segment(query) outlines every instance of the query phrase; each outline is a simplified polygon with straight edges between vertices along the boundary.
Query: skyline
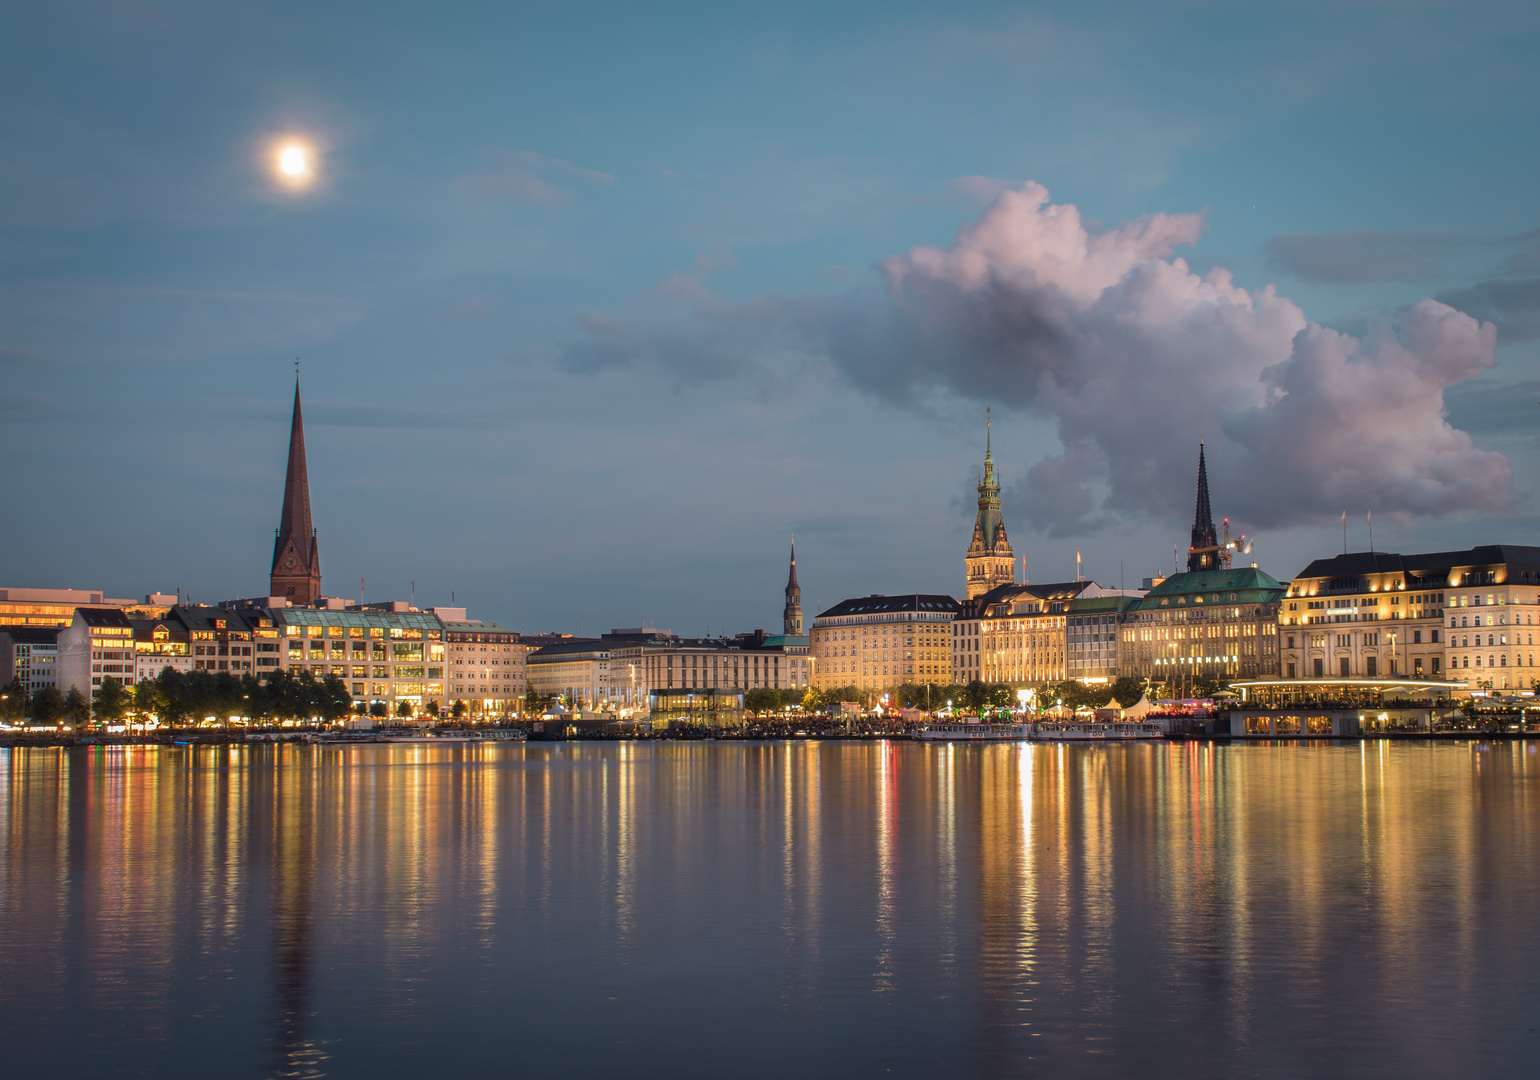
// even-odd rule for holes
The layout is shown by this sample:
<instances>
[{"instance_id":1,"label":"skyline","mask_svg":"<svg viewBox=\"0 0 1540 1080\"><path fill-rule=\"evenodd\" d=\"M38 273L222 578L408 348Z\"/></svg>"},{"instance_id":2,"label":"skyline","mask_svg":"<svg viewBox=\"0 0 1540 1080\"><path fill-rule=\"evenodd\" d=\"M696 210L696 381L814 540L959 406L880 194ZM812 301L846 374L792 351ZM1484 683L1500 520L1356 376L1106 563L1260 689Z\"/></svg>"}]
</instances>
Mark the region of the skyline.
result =
<instances>
[{"instance_id":1,"label":"skyline","mask_svg":"<svg viewBox=\"0 0 1540 1080\"><path fill-rule=\"evenodd\" d=\"M1341 548L1340 512L1359 551L1372 506L1380 550L1421 551L1520 542L1533 533L1538 237L1522 191L1537 151L1508 133L1534 126L1536 15L1515 5L1313 8L1227 20L1196 4L1168 22L1131 7L963 7L943 18L916 7L677 14L651 25L620 8L438 19L387 11L360 38L347 12L306 12L307 35L284 34L295 12L153 4L8 15L0 124L0 402L33 530L7 536L8 585L101 588L113 596L178 587L209 600L261 592L282 484L291 362L303 358L311 478L330 594L405 599L415 579L419 606L457 602L514 630L600 631L641 622L689 634L777 626L791 532L808 612L869 592L960 594L989 404L1006 524L1033 581L1071 580L1078 549L1088 576L1111 586L1168 571L1167 547L1187 547L1198 439L1208 440L1214 514L1259 537L1255 560L1280 579ZM981 255L998 285L988 298L1081 342L1133 321L1184 326L1181 337L1141 336L1102 356L1079 346L1022 351L1022 325L985 309L968 267ZM317 148L317 185L275 194L257 152L278 135L306 136ZM1054 277L1069 245L1108 252L1116 266ZM1362 340L1381 377L1357 381L1341 334ZM1245 350L1203 321L1250 313ZM1301 380L1320 394L1294 413L1266 412ZM402 71L391 60L404 40L423 47L422 71ZM1419 303L1431 299L1492 323L1492 331ZM1290 361L1296 382L1262 373Z\"/></svg>"}]
</instances>

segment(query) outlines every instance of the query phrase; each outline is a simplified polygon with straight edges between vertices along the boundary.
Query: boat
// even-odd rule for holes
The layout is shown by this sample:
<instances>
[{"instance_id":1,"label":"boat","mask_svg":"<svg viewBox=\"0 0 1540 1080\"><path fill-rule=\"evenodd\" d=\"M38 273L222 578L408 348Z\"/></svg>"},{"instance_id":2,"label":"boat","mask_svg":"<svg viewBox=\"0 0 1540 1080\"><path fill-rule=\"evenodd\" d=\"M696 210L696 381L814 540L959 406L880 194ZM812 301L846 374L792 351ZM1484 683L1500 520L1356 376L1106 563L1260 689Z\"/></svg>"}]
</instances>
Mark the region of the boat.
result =
<instances>
[{"instance_id":1,"label":"boat","mask_svg":"<svg viewBox=\"0 0 1540 1080\"><path fill-rule=\"evenodd\" d=\"M1033 725L1032 739L1039 741L1108 741L1119 742L1131 740L1164 738L1165 733L1159 724L1150 723L1100 722L1096 721L1044 721Z\"/></svg>"},{"instance_id":2,"label":"boat","mask_svg":"<svg viewBox=\"0 0 1540 1080\"><path fill-rule=\"evenodd\" d=\"M1032 725L1011 723L943 722L925 725L918 730L915 737L922 740L937 741L1018 741L1032 738Z\"/></svg>"}]
</instances>

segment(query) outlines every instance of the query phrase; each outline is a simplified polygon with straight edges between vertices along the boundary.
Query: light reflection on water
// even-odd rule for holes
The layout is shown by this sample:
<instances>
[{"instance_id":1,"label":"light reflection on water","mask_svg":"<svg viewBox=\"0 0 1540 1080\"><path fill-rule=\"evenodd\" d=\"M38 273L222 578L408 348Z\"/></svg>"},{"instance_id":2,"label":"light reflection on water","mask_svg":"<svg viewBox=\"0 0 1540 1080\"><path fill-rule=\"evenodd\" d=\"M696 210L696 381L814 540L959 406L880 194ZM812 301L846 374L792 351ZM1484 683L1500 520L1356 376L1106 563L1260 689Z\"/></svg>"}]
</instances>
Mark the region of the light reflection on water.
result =
<instances>
[{"instance_id":1,"label":"light reflection on water","mask_svg":"<svg viewBox=\"0 0 1540 1080\"><path fill-rule=\"evenodd\" d=\"M1041 1067L1066 1075L1512 1075L1532 1068L1540 1003L1538 746L1529 742L1076 746L810 742L0 750L0 1029L12 1074L355 1077L427 1072L463 1076L1006 1075Z\"/></svg>"}]
</instances>

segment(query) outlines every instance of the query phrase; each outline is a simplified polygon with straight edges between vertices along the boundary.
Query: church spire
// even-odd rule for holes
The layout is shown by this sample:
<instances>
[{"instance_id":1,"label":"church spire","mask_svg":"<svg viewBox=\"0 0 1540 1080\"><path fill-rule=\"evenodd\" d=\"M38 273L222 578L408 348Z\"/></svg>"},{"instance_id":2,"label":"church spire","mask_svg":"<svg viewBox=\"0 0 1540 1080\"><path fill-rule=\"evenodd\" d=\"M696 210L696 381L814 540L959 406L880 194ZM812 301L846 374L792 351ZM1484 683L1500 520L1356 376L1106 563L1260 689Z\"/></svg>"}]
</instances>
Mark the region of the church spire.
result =
<instances>
[{"instance_id":1,"label":"church spire","mask_svg":"<svg viewBox=\"0 0 1540 1080\"><path fill-rule=\"evenodd\" d=\"M783 633L788 636L801 636L803 632L803 618L800 600L801 593L797 578L794 539L793 535L791 549L789 580L785 590L785 606L783 612Z\"/></svg>"},{"instance_id":2,"label":"church spire","mask_svg":"<svg viewBox=\"0 0 1540 1080\"><path fill-rule=\"evenodd\" d=\"M320 574L317 542L311 515L300 390L296 379L286 477L280 522L277 531L270 577L270 595L286 597L291 603L306 604L320 596Z\"/></svg>"},{"instance_id":3,"label":"church spire","mask_svg":"<svg viewBox=\"0 0 1540 1080\"><path fill-rule=\"evenodd\" d=\"M992 456L992 409L986 412L986 453L978 489L978 507L974 530L965 560L967 571L967 597L972 599L1002 584L1012 584L1014 576L1014 556L1007 538L1001 510L1000 488Z\"/></svg>"},{"instance_id":4,"label":"church spire","mask_svg":"<svg viewBox=\"0 0 1540 1080\"><path fill-rule=\"evenodd\" d=\"M1188 562L1188 571L1212 570L1218 567L1218 541L1211 512L1204 443L1200 439L1200 450L1195 517L1191 535L1191 543Z\"/></svg>"}]
</instances>

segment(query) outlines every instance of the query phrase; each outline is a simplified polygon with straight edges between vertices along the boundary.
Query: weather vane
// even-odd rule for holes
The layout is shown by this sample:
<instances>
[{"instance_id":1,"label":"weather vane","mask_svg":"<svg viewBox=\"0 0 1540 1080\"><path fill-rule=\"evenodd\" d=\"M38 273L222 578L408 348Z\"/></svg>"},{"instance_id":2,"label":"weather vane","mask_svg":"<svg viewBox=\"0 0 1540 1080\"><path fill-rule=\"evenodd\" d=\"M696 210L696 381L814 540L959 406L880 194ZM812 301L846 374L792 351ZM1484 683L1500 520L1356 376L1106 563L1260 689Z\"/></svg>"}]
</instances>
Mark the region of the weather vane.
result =
<instances>
[{"instance_id":1,"label":"weather vane","mask_svg":"<svg viewBox=\"0 0 1540 1080\"><path fill-rule=\"evenodd\" d=\"M295 369L297 377L300 372L300 362L299 358L296 358L295 362Z\"/></svg>"}]
</instances>

